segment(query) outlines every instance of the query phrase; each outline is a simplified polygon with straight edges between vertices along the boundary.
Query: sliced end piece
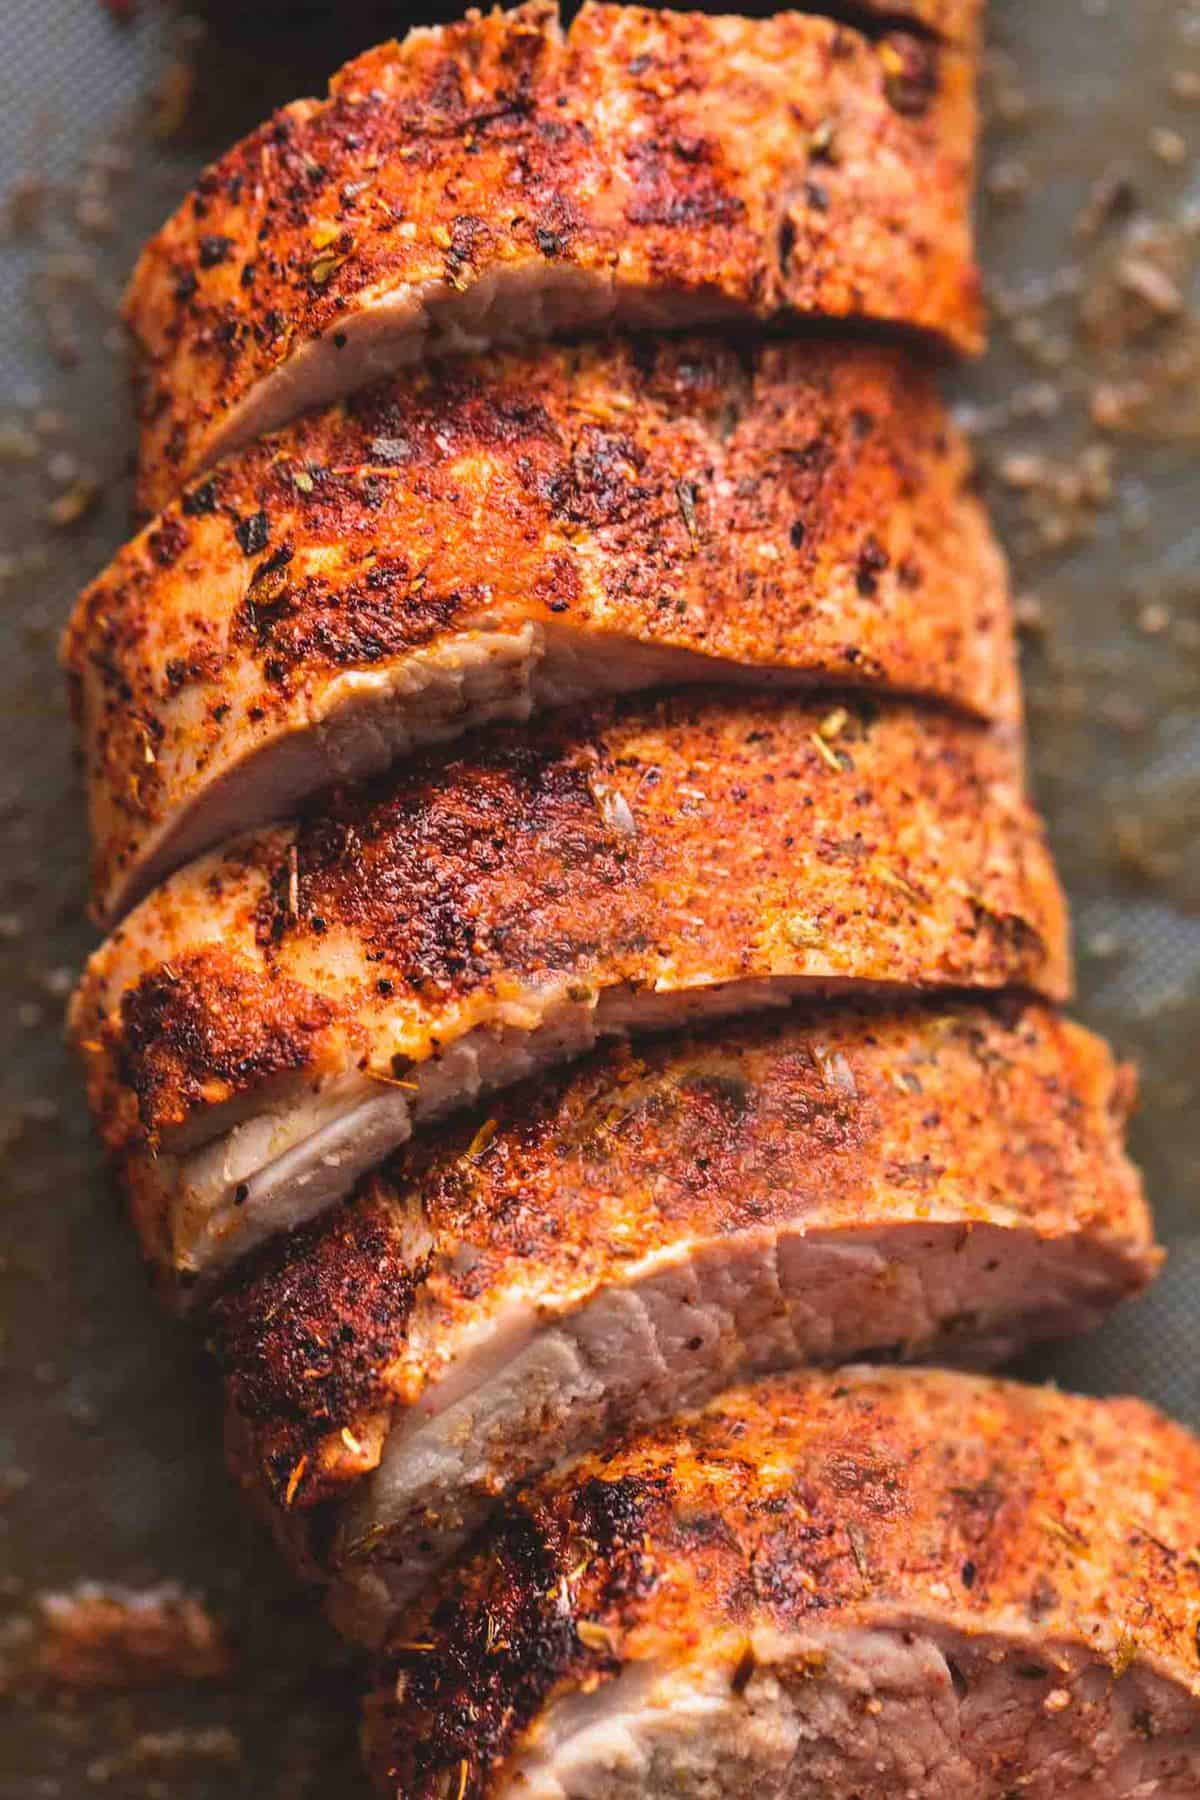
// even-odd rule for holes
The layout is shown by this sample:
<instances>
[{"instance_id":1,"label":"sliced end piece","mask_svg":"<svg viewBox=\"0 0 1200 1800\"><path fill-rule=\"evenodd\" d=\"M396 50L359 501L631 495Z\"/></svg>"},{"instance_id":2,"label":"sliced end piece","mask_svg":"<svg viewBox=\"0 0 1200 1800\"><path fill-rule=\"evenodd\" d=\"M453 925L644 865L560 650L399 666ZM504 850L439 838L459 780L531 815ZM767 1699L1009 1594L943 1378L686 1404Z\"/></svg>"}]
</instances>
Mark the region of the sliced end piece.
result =
<instances>
[{"instance_id":1,"label":"sliced end piece","mask_svg":"<svg viewBox=\"0 0 1200 1800\"><path fill-rule=\"evenodd\" d=\"M471 1800L652 1795L884 1800L1029 1795L1035 1800L1186 1800L1200 1783L1200 1668L1196 1654L1200 1444L1136 1401L1094 1402L1007 1383L945 1374L853 1369L750 1387L570 1468L512 1501L485 1541L397 1627L368 1709L367 1745L381 1793L422 1800L451 1791Z\"/></svg>"}]
</instances>

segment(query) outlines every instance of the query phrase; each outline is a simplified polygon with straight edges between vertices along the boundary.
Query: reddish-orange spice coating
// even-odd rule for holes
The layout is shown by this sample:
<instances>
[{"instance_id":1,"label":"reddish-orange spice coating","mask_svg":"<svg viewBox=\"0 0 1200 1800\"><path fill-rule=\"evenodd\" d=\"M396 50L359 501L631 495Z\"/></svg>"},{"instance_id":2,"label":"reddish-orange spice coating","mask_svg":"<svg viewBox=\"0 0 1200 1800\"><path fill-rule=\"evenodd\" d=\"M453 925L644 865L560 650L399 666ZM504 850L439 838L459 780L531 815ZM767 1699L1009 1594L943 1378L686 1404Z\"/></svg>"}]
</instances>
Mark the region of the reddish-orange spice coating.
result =
<instances>
[{"instance_id":1,"label":"reddish-orange spice coating","mask_svg":"<svg viewBox=\"0 0 1200 1800\"><path fill-rule=\"evenodd\" d=\"M92 1106L109 1148L124 1156L204 1139L206 1116L277 1094L280 1077L318 1084L359 1069L367 1080L438 1055L465 1032L506 1024L531 1031L553 1006L592 1008L614 991L700 997L723 982L783 978L835 992L849 983L890 987L1026 986L1060 998L1070 985L1063 904L1038 823L1023 797L1018 753L1005 733L901 703L734 697L697 690L494 731L458 753L424 753L382 780L336 796L295 826L270 827L184 869L140 906L91 960L73 1007L73 1033L85 1056Z\"/></svg>"},{"instance_id":2,"label":"reddish-orange spice coating","mask_svg":"<svg viewBox=\"0 0 1200 1800\"><path fill-rule=\"evenodd\" d=\"M793 13L757 20L587 4L563 34L552 6L532 5L414 34L361 56L334 79L328 100L296 102L220 159L141 256L125 307L141 359L141 505L154 512L218 454L433 347L457 348L610 324L670 326L786 315L869 321L920 329L972 350L979 345L979 300L967 217L975 140L974 53L900 30L869 37L843 24Z\"/></svg>"},{"instance_id":3,"label":"reddish-orange spice coating","mask_svg":"<svg viewBox=\"0 0 1200 1800\"><path fill-rule=\"evenodd\" d=\"M1178 1748L1173 1794L1189 1792L1200 1684L1199 1444L1137 1400L1091 1401L1010 1383L944 1374L858 1369L748 1387L573 1467L509 1504L489 1537L398 1628L368 1714L368 1750L382 1792L409 1800L497 1795L548 1706L571 1693L590 1693L595 1704L621 1669L655 1662L728 1669L734 1701L782 1637L796 1646L779 1671L785 1682L832 1680L838 1631L867 1627L950 1636L960 1704L993 1675L992 1654L1009 1664L1010 1706L1029 1709L1016 1733L972 1731L964 1747L979 1778L971 1793L1026 1792L1037 1783L1036 1720L1053 1729L1086 1769L1117 1762L1126 1743L1169 1735ZM1145 1709L1124 1716L1120 1683L1147 1683Z\"/></svg>"},{"instance_id":4,"label":"reddish-orange spice coating","mask_svg":"<svg viewBox=\"0 0 1200 1800\"><path fill-rule=\"evenodd\" d=\"M570 691L730 677L850 683L920 692L993 718L1013 719L1018 705L1004 567L972 491L967 450L948 423L930 371L900 351L850 343L735 346L710 339L658 340L439 362L302 421L228 459L155 520L81 597L63 643L88 770L96 909L107 918L182 860L231 830L291 811L324 774L373 772L395 746L456 734L502 704L510 713ZM328 746L337 729L357 734L352 750ZM298 738L314 746L302 769L295 758Z\"/></svg>"},{"instance_id":5,"label":"reddish-orange spice coating","mask_svg":"<svg viewBox=\"0 0 1200 1800\"><path fill-rule=\"evenodd\" d=\"M377 1464L384 1438L486 1325L517 1300L548 1321L623 1278L629 1262L666 1248L803 1222L808 1233L949 1224L963 1231L999 1224L1022 1258L1026 1233L1110 1258L1106 1305L1143 1284L1156 1268L1148 1210L1121 1146L1130 1086L1101 1041L1042 1007L930 1004L897 1010L824 1004L702 1035L618 1046L553 1079L523 1084L459 1121L419 1135L344 1205L260 1255L215 1304L212 1337L225 1374L237 1474L260 1502L293 1516L287 1528L304 1540L303 1510L344 1494ZM879 1297L849 1355L885 1343L905 1305L888 1299L888 1270L881 1270ZM974 1314L954 1322L964 1351L996 1324L979 1291ZM1054 1320L1029 1319L1025 1331L1054 1330Z\"/></svg>"}]
</instances>

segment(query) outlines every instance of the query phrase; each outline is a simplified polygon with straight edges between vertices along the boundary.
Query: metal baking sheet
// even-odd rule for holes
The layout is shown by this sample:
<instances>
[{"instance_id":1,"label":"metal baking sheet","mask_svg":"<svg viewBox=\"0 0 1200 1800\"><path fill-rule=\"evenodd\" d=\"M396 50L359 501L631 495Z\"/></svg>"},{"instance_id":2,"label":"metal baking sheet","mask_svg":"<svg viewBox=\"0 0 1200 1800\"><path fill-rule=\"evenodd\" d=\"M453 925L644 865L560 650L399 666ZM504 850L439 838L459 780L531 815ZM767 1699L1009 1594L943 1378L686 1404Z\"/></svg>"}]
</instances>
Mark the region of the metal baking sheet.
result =
<instances>
[{"instance_id":1,"label":"metal baking sheet","mask_svg":"<svg viewBox=\"0 0 1200 1800\"><path fill-rule=\"evenodd\" d=\"M54 648L71 596L120 541L127 517L130 428L112 304L139 240L162 219L207 154L406 13L381 1L228 7L211 30L150 0L6 0L0 30L0 616L0 1206L0 1796L7 1800L81 1796L354 1800L363 1794L354 1745L355 1670L243 1513L221 1467L217 1400L196 1349L157 1314L92 1144L59 1032L64 995L93 937L83 915L83 818ZM1023 622L1033 776L1074 905L1082 1014L1142 1067L1142 1106L1133 1134L1172 1262L1156 1293L1086 1344L1065 1348L1036 1371L1094 1391L1136 1390L1200 1426L1200 1056L1200 330L1194 310L1200 227L1200 3L1196 0L993 0L987 90L990 123L979 224L995 323L992 354L953 385L1013 560ZM36 1596L86 1579L142 1586L172 1578L198 1594L229 1635L234 1673L220 1681L91 1697L31 1688L13 1675ZM257 42L229 42L241 14L266 31Z\"/></svg>"}]
</instances>

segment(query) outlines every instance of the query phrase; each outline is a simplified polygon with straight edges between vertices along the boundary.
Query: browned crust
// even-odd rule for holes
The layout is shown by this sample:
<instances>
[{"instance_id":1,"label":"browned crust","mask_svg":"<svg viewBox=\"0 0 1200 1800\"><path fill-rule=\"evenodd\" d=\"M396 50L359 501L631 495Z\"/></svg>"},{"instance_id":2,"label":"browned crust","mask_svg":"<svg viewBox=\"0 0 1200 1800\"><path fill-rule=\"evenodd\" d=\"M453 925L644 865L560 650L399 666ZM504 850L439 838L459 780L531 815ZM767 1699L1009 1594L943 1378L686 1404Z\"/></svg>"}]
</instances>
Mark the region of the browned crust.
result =
<instances>
[{"instance_id":1,"label":"browned crust","mask_svg":"<svg viewBox=\"0 0 1200 1800\"><path fill-rule=\"evenodd\" d=\"M1028 1630L1040 1641L1076 1643L1117 1679L1134 1664L1156 1666L1186 1694L1200 1699L1196 1630L1200 1615L1200 1444L1137 1400L1098 1402L976 1377L862 1369L784 1380L741 1390L541 1484L507 1508L486 1542L407 1619L381 1671L368 1719L368 1748L382 1791L419 1800L449 1791L473 1800L501 1791L505 1764L529 1724L556 1695L605 1683L629 1660L729 1654L730 1639L765 1629L830 1628L887 1613L956 1623L969 1632Z\"/></svg>"},{"instance_id":2,"label":"browned crust","mask_svg":"<svg viewBox=\"0 0 1200 1800\"><path fill-rule=\"evenodd\" d=\"M979 345L979 308L968 215L975 132L972 55L900 32L872 40L845 26L792 13L759 20L586 5L564 35L552 5L531 5L413 34L362 56L335 77L327 102L303 101L285 109L207 170L188 201L142 253L125 306L141 358L141 503L152 512L234 440L236 411L260 383L322 337L336 356L339 331L381 300L435 291L457 302L484 279L576 271L631 321L648 295L690 317L764 319L780 313L887 322L941 334L967 349Z\"/></svg>"},{"instance_id":3,"label":"browned crust","mask_svg":"<svg viewBox=\"0 0 1200 1800\"><path fill-rule=\"evenodd\" d=\"M651 341L436 364L299 423L231 458L156 519L82 595L63 643L84 748L94 845L93 888L102 914L121 901L162 831L224 778L254 784L246 759L318 726L351 700L343 676L381 675L482 630L550 629L576 636L585 672L591 643L609 655L623 643L681 652L751 671L920 692L992 717L1013 718L1017 701L1004 568L972 491L967 450L949 425L930 372L899 352L859 344L737 347L699 340Z\"/></svg>"},{"instance_id":4,"label":"browned crust","mask_svg":"<svg viewBox=\"0 0 1200 1800\"><path fill-rule=\"evenodd\" d=\"M534 1311L544 1296L586 1295L620 1273L627 1244L643 1257L679 1241L805 1219L809 1230L953 1219L965 1229L987 1222L1111 1251L1112 1302L1143 1285L1155 1268L1151 1226L1137 1175L1122 1150L1127 1086L1103 1042L1037 1004L1015 1009L941 1003L896 1010L829 1006L694 1037L614 1048L550 1082L524 1083L479 1112L415 1140L351 1200L256 1258L213 1308L213 1343L224 1371L239 1478L261 1499L286 1512L342 1495L376 1464L387 1429L448 1367L458 1343L519 1288ZM415 1345L408 1330L415 1305L421 1326ZM866 1321L859 1353L873 1343ZM973 1321L959 1321L967 1345Z\"/></svg>"},{"instance_id":5,"label":"browned crust","mask_svg":"<svg viewBox=\"0 0 1200 1800\"><path fill-rule=\"evenodd\" d=\"M335 797L297 825L268 828L186 868L147 899L91 959L72 1010L73 1033L85 1056L91 1104L110 1150L135 1153L186 1127L193 1142L212 1106L249 1103L281 1072L302 1070L316 1081L359 1066L382 1074L436 1054L461 1033L557 1000L590 1007L613 988L678 992L757 977L795 977L832 991L852 982L930 988L1024 986L1061 998L1069 985L1063 902L1037 821L1022 796L1018 753L1006 735L908 705L734 697L697 690L494 731L461 751L422 754L383 780Z\"/></svg>"}]
</instances>

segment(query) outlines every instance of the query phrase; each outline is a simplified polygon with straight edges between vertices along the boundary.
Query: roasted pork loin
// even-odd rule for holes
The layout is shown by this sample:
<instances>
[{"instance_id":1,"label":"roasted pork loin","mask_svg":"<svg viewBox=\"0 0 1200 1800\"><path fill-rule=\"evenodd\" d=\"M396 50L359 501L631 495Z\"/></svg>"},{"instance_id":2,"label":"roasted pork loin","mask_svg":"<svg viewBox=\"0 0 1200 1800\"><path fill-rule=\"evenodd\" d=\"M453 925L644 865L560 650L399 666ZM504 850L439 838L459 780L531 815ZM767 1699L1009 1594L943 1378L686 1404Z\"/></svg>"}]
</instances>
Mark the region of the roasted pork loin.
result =
<instances>
[{"instance_id":1,"label":"roasted pork loin","mask_svg":"<svg viewBox=\"0 0 1200 1800\"><path fill-rule=\"evenodd\" d=\"M397 1628L368 1713L367 1744L381 1792L408 1800L647 1800L811 1800L1193 1800L1200 1788L1200 1443L1137 1401L1096 1402L978 1377L861 1368L753 1385L556 1474L507 1504L493 1532Z\"/></svg>"},{"instance_id":2,"label":"roasted pork loin","mask_svg":"<svg viewBox=\"0 0 1200 1800\"><path fill-rule=\"evenodd\" d=\"M1158 1262L1139 1182L1121 1147L1129 1085L1100 1042L1043 1006L939 1002L890 1010L828 1004L691 1038L614 1047L550 1081L516 1087L479 1113L419 1137L348 1201L253 1259L216 1303L211 1324L228 1400L232 1467L302 1570L333 1581L334 1617L350 1634L375 1640L512 1483L597 1444L613 1429L658 1418L756 1372L874 1354L993 1362L1034 1340L1086 1327L1149 1280Z\"/></svg>"},{"instance_id":3,"label":"roasted pork loin","mask_svg":"<svg viewBox=\"0 0 1200 1800\"><path fill-rule=\"evenodd\" d=\"M841 682L925 693L989 717L1013 719L1018 706L1004 570L970 483L969 456L948 423L929 371L894 349L810 343L737 348L701 338L446 361L379 387L233 456L155 520L81 597L64 643L88 774L97 911L110 922L166 872L230 834L287 814L329 781L373 773L413 746L549 704L670 681Z\"/></svg>"},{"instance_id":4,"label":"roasted pork loin","mask_svg":"<svg viewBox=\"0 0 1200 1800\"><path fill-rule=\"evenodd\" d=\"M748 323L785 315L900 325L976 348L980 327L968 212L976 124L973 52L900 30L868 36L839 22L792 13L754 20L587 4L563 33L552 5L532 4L414 33L352 61L333 82L328 99L289 106L213 165L139 260L125 308L140 357L141 504L158 511L195 472L314 405L330 401L427 354L585 329L690 327L705 321Z\"/></svg>"},{"instance_id":5,"label":"roasted pork loin","mask_svg":"<svg viewBox=\"0 0 1200 1800\"><path fill-rule=\"evenodd\" d=\"M72 1008L72 1029L86 1060L91 1103L106 1143L123 1162L140 1231L152 1257L180 1271L214 1271L263 1237L315 1213L408 1135L412 1124L589 1047L599 1035L680 1023L818 992L1020 986L1061 998L1069 983L1063 904L1038 823L1023 797L1018 754L1009 734L908 704L733 696L699 689L496 730L456 751L424 752L384 778L334 797L296 823L266 829L186 867L144 901L91 960Z\"/></svg>"}]
</instances>

